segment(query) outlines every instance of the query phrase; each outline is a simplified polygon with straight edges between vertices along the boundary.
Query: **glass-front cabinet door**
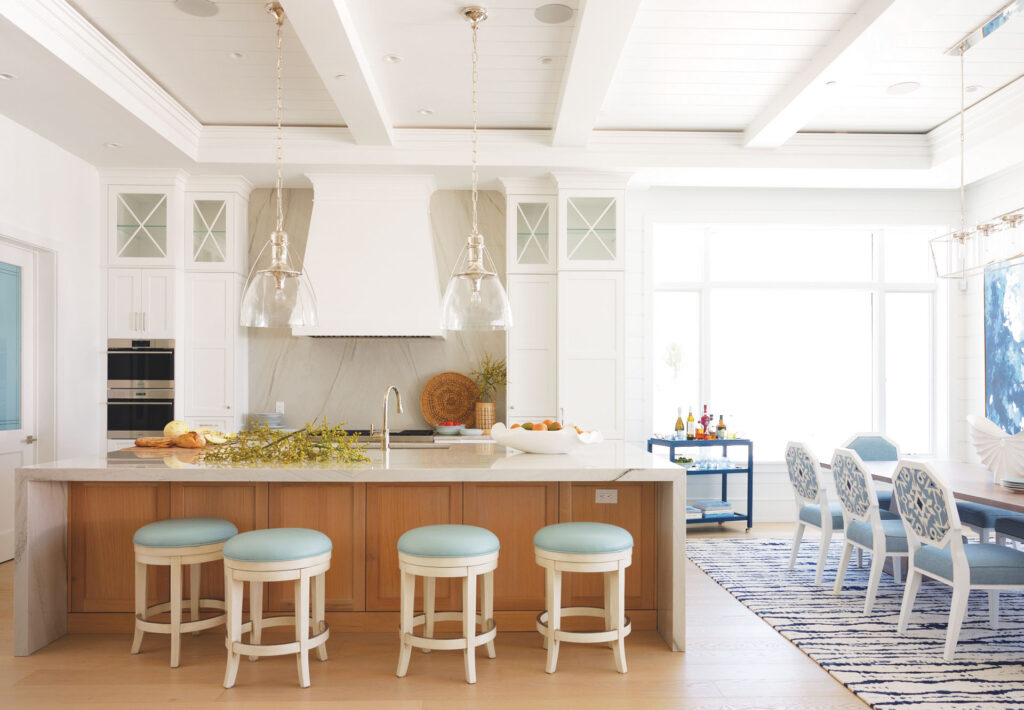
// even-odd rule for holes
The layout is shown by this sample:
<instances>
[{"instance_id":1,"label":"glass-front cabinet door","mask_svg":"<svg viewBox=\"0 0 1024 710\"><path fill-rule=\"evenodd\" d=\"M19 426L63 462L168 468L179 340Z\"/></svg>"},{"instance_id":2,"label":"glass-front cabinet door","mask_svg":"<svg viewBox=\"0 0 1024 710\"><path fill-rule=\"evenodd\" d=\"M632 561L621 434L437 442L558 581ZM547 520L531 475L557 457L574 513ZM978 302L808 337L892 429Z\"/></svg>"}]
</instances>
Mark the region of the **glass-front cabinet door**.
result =
<instances>
[{"instance_id":1,"label":"glass-front cabinet door","mask_svg":"<svg viewBox=\"0 0 1024 710\"><path fill-rule=\"evenodd\" d=\"M145 187L133 188L112 188L110 190L110 218L111 222L109 251L110 263L124 265L167 265L173 263L175 249L172 224L171 192L162 189Z\"/></svg>"},{"instance_id":2,"label":"glass-front cabinet door","mask_svg":"<svg viewBox=\"0 0 1024 710\"><path fill-rule=\"evenodd\" d=\"M568 193L564 190L560 196L561 217L560 222L563 226L563 233L559 248L559 258L560 268L581 269L621 269L623 265L622 240L623 223L621 191L594 191Z\"/></svg>"},{"instance_id":3,"label":"glass-front cabinet door","mask_svg":"<svg viewBox=\"0 0 1024 710\"><path fill-rule=\"evenodd\" d=\"M551 273L555 271L554 226L555 200L549 197L510 197L507 204L508 214L508 229L507 270L511 273Z\"/></svg>"},{"instance_id":4,"label":"glass-front cabinet door","mask_svg":"<svg viewBox=\"0 0 1024 710\"><path fill-rule=\"evenodd\" d=\"M185 202L189 211L186 224L190 225L186 237L188 247L187 262L190 267L224 271L233 261L231 233L231 201L223 196L203 195L190 195Z\"/></svg>"}]
</instances>

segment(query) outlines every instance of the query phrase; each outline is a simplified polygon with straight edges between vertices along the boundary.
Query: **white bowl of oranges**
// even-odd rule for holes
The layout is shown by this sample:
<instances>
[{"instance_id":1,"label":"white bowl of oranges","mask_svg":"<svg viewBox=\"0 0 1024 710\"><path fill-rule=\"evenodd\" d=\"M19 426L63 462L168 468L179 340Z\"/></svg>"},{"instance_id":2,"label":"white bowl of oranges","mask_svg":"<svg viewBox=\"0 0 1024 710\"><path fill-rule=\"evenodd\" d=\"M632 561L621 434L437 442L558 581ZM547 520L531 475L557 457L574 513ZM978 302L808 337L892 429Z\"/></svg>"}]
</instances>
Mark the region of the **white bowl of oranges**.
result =
<instances>
[{"instance_id":1,"label":"white bowl of oranges","mask_svg":"<svg viewBox=\"0 0 1024 710\"><path fill-rule=\"evenodd\" d=\"M595 443L602 439L599 432L583 432L578 428L569 426L563 427L557 422L547 420L543 422L535 423L514 424L509 429L502 423L496 423L491 430L491 437L496 443L529 453L542 454L564 454L585 443Z\"/></svg>"}]
</instances>

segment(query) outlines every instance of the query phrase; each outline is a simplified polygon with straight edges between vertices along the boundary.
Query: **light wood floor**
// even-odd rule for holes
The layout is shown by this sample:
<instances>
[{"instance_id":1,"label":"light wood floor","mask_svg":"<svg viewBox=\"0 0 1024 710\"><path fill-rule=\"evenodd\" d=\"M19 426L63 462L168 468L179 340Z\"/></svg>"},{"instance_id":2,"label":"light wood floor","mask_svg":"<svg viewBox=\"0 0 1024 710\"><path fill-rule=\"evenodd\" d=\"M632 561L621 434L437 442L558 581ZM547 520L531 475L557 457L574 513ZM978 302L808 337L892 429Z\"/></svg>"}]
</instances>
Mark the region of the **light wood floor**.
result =
<instances>
[{"instance_id":1,"label":"light wood floor","mask_svg":"<svg viewBox=\"0 0 1024 710\"><path fill-rule=\"evenodd\" d=\"M337 634L328 641L330 660L320 664L311 653L311 688L299 689L293 657L265 658L254 664L243 660L235 689L221 687L225 653L222 634L209 631L182 639L182 667L169 669L167 636L147 636L140 656L129 655L129 635L69 635L28 658L11 657L13 563L0 564L0 681L0 709L24 708L141 707L152 709L174 706L192 709L245 707L265 710L316 706L353 710L460 710L468 708L549 710L622 708L650 710L702 708L765 708L862 710L867 706L691 564L687 570L687 653L670 654L655 632L636 632L627 639L628 675L616 674L610 649L563 643L556 675L547 676L538 633L498 633L496 659L488 660L481 650L477 662L478 684L465 685L461 655L455 652L414 653L408 677L399 680L394 675L398 652L396 634ZM691 528L690 538L733 536L738 532ZM759 526L751 535L786 536L789 526Z\"/></svg>"}]
</instances>

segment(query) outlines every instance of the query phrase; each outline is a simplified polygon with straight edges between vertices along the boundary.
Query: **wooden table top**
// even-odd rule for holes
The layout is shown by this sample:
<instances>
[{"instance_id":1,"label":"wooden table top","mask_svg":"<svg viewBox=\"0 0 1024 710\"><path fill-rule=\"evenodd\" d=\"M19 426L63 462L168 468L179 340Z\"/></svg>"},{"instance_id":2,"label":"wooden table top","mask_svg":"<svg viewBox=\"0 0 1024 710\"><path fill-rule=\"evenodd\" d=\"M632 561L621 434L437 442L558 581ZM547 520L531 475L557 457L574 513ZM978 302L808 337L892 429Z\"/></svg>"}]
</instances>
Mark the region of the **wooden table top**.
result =
<instances>
[{"instance_id":1,"label":"wooden table top","mask_svg":"<svg viewBox=\"0 0 1024 710\"><path fill-rule=\"evenodd\" d=\"M995 506L1016 512L1024 513L1024 494L1015 492L993 482L993 474L981 465L941 460L930 460L926 462L950 485L955 498ZM896 467L896 462L864 462L873 479L891 483Z\"/></svg>"}]
</instances>

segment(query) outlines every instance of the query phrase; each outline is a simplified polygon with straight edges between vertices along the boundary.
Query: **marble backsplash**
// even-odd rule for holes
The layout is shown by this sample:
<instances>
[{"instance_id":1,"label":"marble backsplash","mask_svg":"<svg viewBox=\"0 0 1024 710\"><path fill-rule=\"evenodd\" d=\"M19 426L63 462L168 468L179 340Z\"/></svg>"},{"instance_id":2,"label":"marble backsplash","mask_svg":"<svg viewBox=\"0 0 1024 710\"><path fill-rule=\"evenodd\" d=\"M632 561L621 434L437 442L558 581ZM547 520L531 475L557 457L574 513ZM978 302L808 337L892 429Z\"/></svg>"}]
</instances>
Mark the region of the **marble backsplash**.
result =
<instances>
[{"instance_id":1,"label":"marble backsplash","mask_svg":"<svg viewBox=\"0 0 1024 710\"><path fill-rule=\"evenodd\" d=\"M353 428L381 427L383 395L388 385L395 384L402 394L405 413L396 414L393 402L389 420L392 430L427 428L419 407L420 390L433 375L446 371L469 373L486 353L505 358L506 345L504 332L451 332L445 340L416 338L323 338L293 337L287 329L249 329L249 400L251 412L273 412L277 401L285 402L284 426L293 427L324 417L332 423L343 421ZM442 292L471 226L470 191L440 190L431 197L431 220L437 265ZM499 274L505 274L505 202L498 191L479 192L479 225ZM286 189L283 196L285 224L294 251L304 255L312 207L313 189ZM250 261L255 258L273 227L275 208L272 189L257 189L252 192L249 205ZM375 308L374 294L368 293L364 308ZM500 420L505 407L503 395L496 404Z\"/></svg>"}]
</instances>

